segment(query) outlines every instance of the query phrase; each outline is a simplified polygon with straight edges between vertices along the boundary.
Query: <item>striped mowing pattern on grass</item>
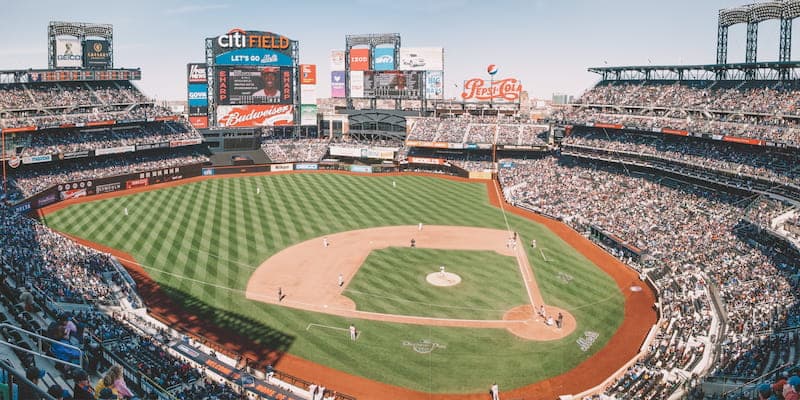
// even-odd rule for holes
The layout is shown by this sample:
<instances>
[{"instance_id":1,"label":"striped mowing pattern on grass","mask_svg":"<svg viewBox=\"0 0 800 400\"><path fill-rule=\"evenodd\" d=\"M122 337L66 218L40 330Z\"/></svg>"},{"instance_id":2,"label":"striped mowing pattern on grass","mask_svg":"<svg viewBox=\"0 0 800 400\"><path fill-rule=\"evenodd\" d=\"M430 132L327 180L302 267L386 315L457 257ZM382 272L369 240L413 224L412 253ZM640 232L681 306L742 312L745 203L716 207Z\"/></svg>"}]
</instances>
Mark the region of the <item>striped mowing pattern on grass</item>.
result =
<instances>
[{"instance_id":1,"label":"striped mowing pattern on grass","mask_svg":"<svg viewBox=\"0 0 800 400\"><path fill-rule=\"evenodd\" d=\"M251 274L259 264L283 248L305 240L343 231L380 226L425 224L471 226L506 229L502 211L488 204L485 185L414 176L370 177L330 174L301 174L213 179L166 189L74 205L47 216L44 221L53 228L131 253L163 288L201 318L226 326L275 349L288 351L299 356L356 375L427 392L473 392L486 389L494 379L505 389L515 388L565 372L602 348L623 320L622 296L611 279L545 228L515 215L508 215L509 225L521 235L520 243L527 243L534 237L549 259L545 263L537 251L525 245L538 285L546 302L570 311L579 323L574 335L554 342L533 342L520 339L504 330L411 326L372 321L351 321L344 318L269 305L244 299L243 291ZM365 335L355 344L335 330L305 330L309 323L345 327L354 322ZM418 354L402 343L427 339L448 346L427 355ZM502 309L502 304L472 298L463 312L480 313L482 309ZM488 288L486 293L508 303L520 303L513 289ZM586 331L599 332L599 337L587 353L580 350L575 341ZM376 286L361 288L364 293L386 292ZM405 292L410 296L411 290L400 286L390 293ZM509 285L508 278L497 279L499 285ZM566 283L559 274L575 277ZM446 305L446 299L427 302ZM457 267L448 263L448 271Z\"/></svg>"},{"instance_id":2,"label":"striped mowing pattern on grass","mask_svg":"<svg viewBox=\"0 0 800 400\"><path fill-rule=\"evenodd\" d=\"M345 290L344 295L354 300L358 310L394 314L457 319L501 319L506 311L529 301L514 258L489 251L462 251L431 249L390 247L372 252L365 261ZM462 280L458 285L450 287L436 287L426 282L426 275L439 272L439 266L444 264L447 271L459 275Z\"/></svg>"}]
</instances>

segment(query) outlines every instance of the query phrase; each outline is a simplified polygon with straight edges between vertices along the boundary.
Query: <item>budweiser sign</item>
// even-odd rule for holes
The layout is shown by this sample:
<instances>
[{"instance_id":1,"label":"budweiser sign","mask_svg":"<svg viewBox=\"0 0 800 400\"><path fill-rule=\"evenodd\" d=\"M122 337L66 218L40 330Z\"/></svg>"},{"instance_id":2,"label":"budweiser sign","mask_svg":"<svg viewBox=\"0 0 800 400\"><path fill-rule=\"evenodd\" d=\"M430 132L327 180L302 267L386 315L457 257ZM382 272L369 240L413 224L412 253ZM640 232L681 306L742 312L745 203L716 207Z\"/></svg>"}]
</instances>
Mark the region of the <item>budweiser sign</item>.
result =
<instances>
[{"instance_id":1,"label":"budweiser sign","mask_svg":"<svg viewBox=\"0 0 800 400\"><path fill-rule=\"evenodd\" d=\"M516 78L508 78L491 82L480 78L474 78L466 81L461 96L463 100L482 101L499 100L509 102L519 101L522 85Z\"/></svg>"},{"instance_id":2,"label":"budweiser sign","mask_svg":"<svg viewBox=\"0 0 800 400\"><path fill-rule=\"evenodd\" d=\"M293 125L294 116L293 113L294 105L250 105L248 106L220 106L217 110L217 116L218 126L223 127L267 126L282 125Z\"/></svg>"}]
</instances>

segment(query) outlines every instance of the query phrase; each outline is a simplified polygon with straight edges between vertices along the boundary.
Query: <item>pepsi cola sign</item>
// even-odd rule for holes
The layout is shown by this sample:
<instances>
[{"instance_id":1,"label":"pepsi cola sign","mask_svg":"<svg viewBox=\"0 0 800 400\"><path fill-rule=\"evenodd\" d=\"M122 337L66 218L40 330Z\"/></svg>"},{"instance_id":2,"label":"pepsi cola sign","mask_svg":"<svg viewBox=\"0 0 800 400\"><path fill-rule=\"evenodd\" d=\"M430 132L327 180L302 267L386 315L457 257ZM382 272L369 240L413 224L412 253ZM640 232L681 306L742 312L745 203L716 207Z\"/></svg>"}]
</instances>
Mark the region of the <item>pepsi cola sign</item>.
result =
<instances>
[{"instance_id":1,"label":"pepsi cola sign","mask_svg":"<svg viewBox=\"0 0 800 400\"><path fill-rule=\"evenodd\" d=\"M522 84L516 78L511 78L489 81L479 78L473 78L465 81L461 98L465 101L488 101L511 102L518 102L522 91Z\"/></svg>"}]
</instances>

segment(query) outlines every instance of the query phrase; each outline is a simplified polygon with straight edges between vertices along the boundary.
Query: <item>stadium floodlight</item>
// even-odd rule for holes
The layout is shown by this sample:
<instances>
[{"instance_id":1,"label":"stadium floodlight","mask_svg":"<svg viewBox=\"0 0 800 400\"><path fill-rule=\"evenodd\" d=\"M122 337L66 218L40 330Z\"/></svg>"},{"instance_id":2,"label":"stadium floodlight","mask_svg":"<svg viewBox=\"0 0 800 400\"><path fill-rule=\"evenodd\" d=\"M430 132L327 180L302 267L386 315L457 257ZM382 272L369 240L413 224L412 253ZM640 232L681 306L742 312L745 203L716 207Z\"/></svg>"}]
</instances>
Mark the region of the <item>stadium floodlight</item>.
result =
<instances>
[{"instance_id":1,"label":"stadium floodlight","mask_svg":"<svg viewBox=\"0 0 800 400\"><path fill-rule=\"evenodd\" d=\"M792 19L800 17L800 0L785 0L784 3L783 14L783 18L788 19Z\"/></svg>"},{"instance_id":2,"label":"stadium floodlight","mask_svg":"<svg viewBox=\"0 0 800 400\"><path fill-rule=\"evenodd\" d=\"M773 19L780 19L782 16L784 7L784 3L779 1L774 1L772 2L760 3L752 5L751 10L750 8L749 22L760 22Z\"/></svg>"}]
</instances>

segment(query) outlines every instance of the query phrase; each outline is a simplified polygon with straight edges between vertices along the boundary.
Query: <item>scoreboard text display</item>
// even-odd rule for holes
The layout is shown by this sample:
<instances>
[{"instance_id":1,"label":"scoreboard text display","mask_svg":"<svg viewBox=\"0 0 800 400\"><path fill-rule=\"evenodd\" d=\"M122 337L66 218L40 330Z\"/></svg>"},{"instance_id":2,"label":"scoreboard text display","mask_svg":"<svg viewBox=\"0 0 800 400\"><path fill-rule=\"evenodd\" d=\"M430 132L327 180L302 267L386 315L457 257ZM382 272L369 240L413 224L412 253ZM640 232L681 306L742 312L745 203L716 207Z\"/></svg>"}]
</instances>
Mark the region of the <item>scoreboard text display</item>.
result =
<instances>
[{"instance_id":1,"label":"scoreboard text display","mask_svg":"<svg viewBox=\"0 0 800 400\"><path fill-rule=\"evenodd\" d=\"M364 71L364 97L388 98L397 99L415 99L419 98L422 92L422 86L423 72L419 71Z\"/></svg>"},{"instance_id":2,"label":"scoreboard text display","mask_svg":"<svg viewBox=\"0 0 800 400\"><path fill-rule=\"evenodd\" d=\"M264 67L226 66L215 68L217 103L223 105L251 105L274 104L292 104L293 100L292 67Z\"/></svg>"}]
</instances>

